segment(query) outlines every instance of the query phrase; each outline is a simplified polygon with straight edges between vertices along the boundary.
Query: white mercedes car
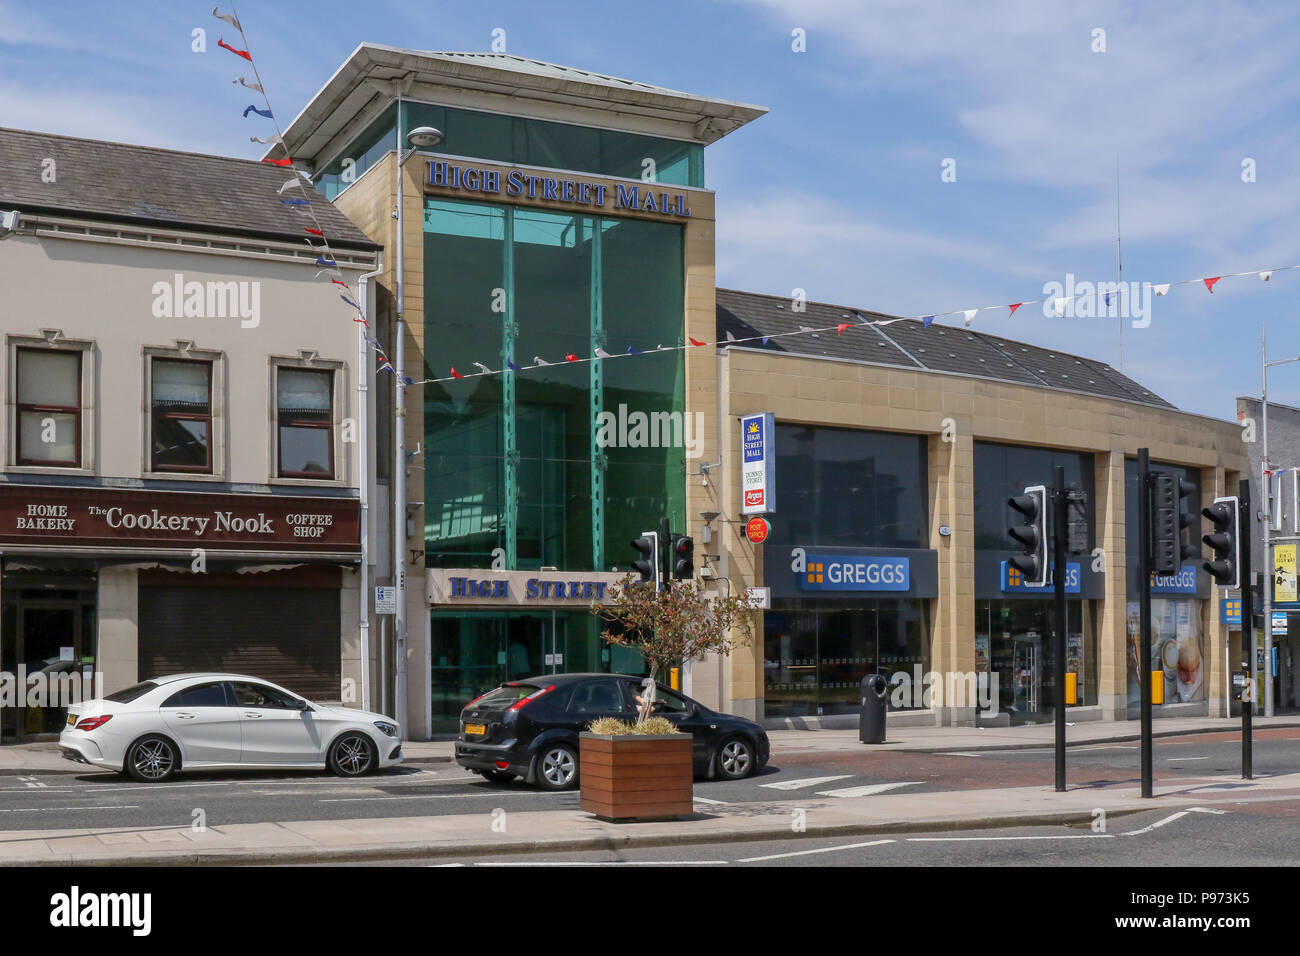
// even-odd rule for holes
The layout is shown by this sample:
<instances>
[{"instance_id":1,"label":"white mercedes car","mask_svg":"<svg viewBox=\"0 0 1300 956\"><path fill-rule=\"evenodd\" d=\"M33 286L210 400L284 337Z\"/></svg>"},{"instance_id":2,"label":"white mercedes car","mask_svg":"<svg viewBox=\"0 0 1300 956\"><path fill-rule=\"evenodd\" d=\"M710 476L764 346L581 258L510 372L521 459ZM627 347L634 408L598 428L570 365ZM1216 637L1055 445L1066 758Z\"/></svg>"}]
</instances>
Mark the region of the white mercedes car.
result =
<instances>
[{"instance_id":1,"label":"white mercedes car","mask_svg":"<svg viewBox=\"0 0 1300 956\"><path fill-rule=\"evenodd\" d=\"M70 706L59 740L64 758L128 774L141 782L162 782L182 770L324 768L349 778L402 763L400 730L396 722L380 714L312 703L272 683L242 674L194 673L157 678L114 693Z\"/></svg>"}]
</instances>

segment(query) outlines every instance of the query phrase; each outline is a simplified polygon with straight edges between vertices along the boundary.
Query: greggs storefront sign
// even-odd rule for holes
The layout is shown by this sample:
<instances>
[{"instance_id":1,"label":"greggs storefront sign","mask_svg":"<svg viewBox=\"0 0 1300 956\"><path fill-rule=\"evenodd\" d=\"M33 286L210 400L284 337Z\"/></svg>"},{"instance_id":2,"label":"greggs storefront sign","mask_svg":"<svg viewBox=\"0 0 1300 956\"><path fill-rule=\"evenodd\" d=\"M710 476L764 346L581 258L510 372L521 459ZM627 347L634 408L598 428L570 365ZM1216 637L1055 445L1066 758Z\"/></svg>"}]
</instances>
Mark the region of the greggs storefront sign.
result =
<instances>
[{"instance_id":1,"label":"greggs storefront sign","mask_svg":"<svg viewBox=\"0 0 1300 956\"><path fill-rule=\"evenodd\" d=\"M427 184L430 188L574 205L586 205L616 213L631 211L683 218L692 216L684 193L658 189L656 183L616 182L612 184L560 176L541 175L538 171L513 168L506 170L452 163L444 160L429 160Z\"/></svg>"},{"instance_id":2,"label":"greggs storefront sign","mask_svg":"<svg viewBox=\"0 0 1300 956\"><path fill-rule=\"evenodd\" d=\"M53 547L123 547L135 549L157 546L348 552L359 549L359 505L356 499L234 495L101 489L0 486L0 549L10 545Z\"/></svg>"}]
</instances>

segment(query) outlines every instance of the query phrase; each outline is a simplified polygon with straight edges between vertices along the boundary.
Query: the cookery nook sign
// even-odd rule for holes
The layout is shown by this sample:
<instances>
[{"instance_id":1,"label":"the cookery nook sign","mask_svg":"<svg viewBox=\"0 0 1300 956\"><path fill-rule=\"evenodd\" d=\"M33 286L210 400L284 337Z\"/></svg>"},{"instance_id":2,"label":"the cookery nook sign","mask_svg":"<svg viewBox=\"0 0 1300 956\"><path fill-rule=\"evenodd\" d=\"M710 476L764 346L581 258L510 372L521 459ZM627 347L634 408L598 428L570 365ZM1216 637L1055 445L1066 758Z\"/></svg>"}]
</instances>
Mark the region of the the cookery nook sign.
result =
<instances>
[{"instance_id":1,"label":"the cookery nook sign","mask_svg":"<svg viewBox=\"0 0 1300 956\"><path fill-rule=\"evenodd\" d=\"M136 548L151 545L249 549L350 551L358 546L359 505L351 499L256 496L10 486L0 488L0 544L85 547L98 545Z\"/></svg>"}]
</instances>

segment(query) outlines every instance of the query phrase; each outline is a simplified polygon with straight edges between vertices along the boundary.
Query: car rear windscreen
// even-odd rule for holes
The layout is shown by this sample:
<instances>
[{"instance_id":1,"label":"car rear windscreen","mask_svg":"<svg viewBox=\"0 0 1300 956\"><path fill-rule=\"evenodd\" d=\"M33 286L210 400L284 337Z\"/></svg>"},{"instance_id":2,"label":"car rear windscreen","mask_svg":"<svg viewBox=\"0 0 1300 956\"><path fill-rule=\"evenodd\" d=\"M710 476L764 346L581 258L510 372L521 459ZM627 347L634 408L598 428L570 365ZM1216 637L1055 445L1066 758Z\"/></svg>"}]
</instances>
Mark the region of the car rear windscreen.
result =
<instances>
[{"instance_id":1,"label":"car rear windscreen","mask_svg":"<svg viewBox=\"0 0 1300 956\"><path fill-rule=\"evenodd\" d=\"M542 688L536 685L519 683L501 686L485 695L473 703L475 707L490 708L506 707L536 692Z\"/></svg>"},{"instance_id":2,"label":"car rear windscreen","mask_svg":"<svg viewBox=\"0 0 1300 956\"><path fill-rule=\"evenodd\" d=\"M159 686L153 682L145 682L129 687L104 697L108 701L120 703L131 702Z\"/></svg>"}]
</instances>

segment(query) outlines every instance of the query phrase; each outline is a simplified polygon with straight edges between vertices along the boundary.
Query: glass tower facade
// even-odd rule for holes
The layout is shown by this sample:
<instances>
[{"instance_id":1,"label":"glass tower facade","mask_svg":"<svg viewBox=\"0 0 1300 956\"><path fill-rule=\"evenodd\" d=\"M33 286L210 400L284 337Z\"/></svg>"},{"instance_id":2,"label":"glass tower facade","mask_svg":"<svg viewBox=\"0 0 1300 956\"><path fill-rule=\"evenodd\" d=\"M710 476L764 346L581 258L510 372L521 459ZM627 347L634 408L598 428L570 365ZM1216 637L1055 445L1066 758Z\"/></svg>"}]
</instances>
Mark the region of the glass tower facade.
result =
<instances>
[{"instance_id":1,"label":"glass tower facade","mask_svg":"<svg viewBox=\"0 0 1300 956\"><path fill-rule=\"evenodd\" d=\"M604 571L630 567L630 541L665 517L684 528L684 366L680 350L593 363L566 360L566 356L591 356L598 347L614 355L680 345L684 331L683 228L676 224L545 211L508 205L426 198L424 211L425 377L444 377L451 366L473 372L477 361L495 369L549 363L544 367L430 385L424 389L425 558L428 567L488 568L497 554L511 570ZM549 671L641 670L641 662L602 645L597 619L578 611L479 612L434 608L432 626L435 727L451 729L463 702L509 678ZM639 431L617 424L638 421L638 412L650 426Z\"/></svg>"}]
</instances>

